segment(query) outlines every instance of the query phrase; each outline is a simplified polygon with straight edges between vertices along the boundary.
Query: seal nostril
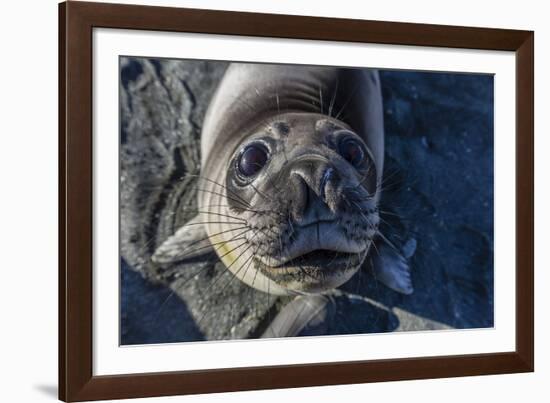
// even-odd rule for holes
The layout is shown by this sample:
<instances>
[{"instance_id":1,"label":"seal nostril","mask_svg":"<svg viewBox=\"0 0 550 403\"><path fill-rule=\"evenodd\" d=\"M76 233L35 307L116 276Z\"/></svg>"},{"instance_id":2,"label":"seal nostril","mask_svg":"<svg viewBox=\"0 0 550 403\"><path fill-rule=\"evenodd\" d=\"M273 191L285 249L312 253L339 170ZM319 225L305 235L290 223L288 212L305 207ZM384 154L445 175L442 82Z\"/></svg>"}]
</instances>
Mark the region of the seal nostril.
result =
<instances>
[{"instance_id":1,"label":"seal nostril","mask_svg":"<svg viewBox=\"0 0 550 403\"><path fill-rule=\"evenodd\" d=\"M323 174L320 181L319 190L319 194L322 200L326 202L326 188L329 181L334 172L334 170L332 167L328 167Z\"/></svg>"},{"instance_id":2,"label":"seal nostril","mask_svg":"<svg viewBox=\"0 0 550 403\"><path fill-rule=\"evenodd\" d=\"M293 218L297 221L303 218L309 202L310 197L307 183L304 180L299 174L293 174L290 178L290 186L292 190L290 197L290 209L292 213Z\"/></svg>"}]
</instances>

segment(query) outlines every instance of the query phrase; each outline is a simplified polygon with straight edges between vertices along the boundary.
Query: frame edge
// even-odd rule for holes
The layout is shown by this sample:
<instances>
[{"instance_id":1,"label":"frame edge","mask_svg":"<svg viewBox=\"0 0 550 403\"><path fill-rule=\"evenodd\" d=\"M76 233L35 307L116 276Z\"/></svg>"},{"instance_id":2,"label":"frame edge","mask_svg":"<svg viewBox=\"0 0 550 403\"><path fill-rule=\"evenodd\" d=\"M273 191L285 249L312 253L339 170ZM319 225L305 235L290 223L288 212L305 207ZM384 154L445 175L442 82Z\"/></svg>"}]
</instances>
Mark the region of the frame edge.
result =
<instances>
[{"instance_id":1,"label":"frame edge","mask_svg":"<svg viewBox=\"0 0 550 403\"><path fill-rule=\"evenodd\" d=\"M517 252L516 267L516 351L530 371L534 372L534 32L530 31L516 51L516 156L517 165L516 178L516 248Z\"/></svg>"},{"instance_id":2,"label":"frame edge","mask_svg":"<svg viewBox=\"0 0 550 403\"><path fill-rule=\"evenodd\" d=\"M150 30L264 37L355 42L365 42L383 44L397 44L404 45L515 51L520 47L529 31L495 28L471 27L419 23L399 22L277 14L190 8L86 2L82 1L68 1L71 10L78 11L84 19L92 21L92 27ZM181 23L185 19L185 27Z\"/></svg>"},{"instance_id":3,"label":"frame edge","mask_svg":"<svg viewBox=\"0 0 550 403\"><path fill-rule=\"evenodd\" d=\"M533 193L534 33L530 31L495 30L483 28L448 27L437 25L390 23L378 21L347 20L374 30L373 43L397 43L395 37L381 41L380 24L390 24L403 30L420 25L415 33L438 32L433 43L424 46L439 46L435 42L443 41L442 32L447 28L454 32L454 47L473 47L472 33L486 33L491 37L485 40L483 49L488 49L515 50L517 59L516 98L526 102L517 102L517 201L518 255L516 265L517 285L516 351L492 354L319 364L314 364L319 379L310 381L311 364L273 367L220 369L206 371L100 376L92 376L91 248L92 212L91 122L92 72L91 34L93 27L115 27L119 16L123 21L120 26L131 29L153 29L144 14L156 9L156 13L178 10L192 19L189 32L208 32L205 22L230 13L240 21L256 17L283 19L288 16L290 21L311 21L314 25L332 20L326 18L135 6L100 3L66 2L59 5L59 273L59 399L73 401L159 396L328 385L525 372L534 371L534 265L533 248L534 208ZM305 28L303 35L295 34L297 27L274 27L272 23L263 29L256 24L249 29L265 33L254 36L270 36L289 28L289 38L320 39ZM231 34L237 24L227 22L213 32ZM173 17L163 24L162 30L183 31L172 26L175 22ZM74 195L76 179L85 182L78 190L84 194ZM397 361L405 365L396 373L392 367ZM123 19L116 12L133 10ZM83 146L80 156L75 155L78 148ZM289 371L297 376L292 380L288 375ZM460 33L462 29L471 30L469 34ZM520 188L525 198L518 198ZM83 200L78 210L75 203ZM75 239L74 234L81 234L81 239ZM365 32L355 35L359 39Z\"/></svg>"},{"instance_id":4,"label":"frame edge","mask_svg":"<svg viewBox=\"0 0 550 403\"><path fill-rule=\"evenodd\" d=\"M58 275L59 279L58 294L58 394L59 400L65 400L67 396L66 389L66 367L65 363L66 357L66 321L65 308L66 304L65 291L66 286L65 271L65 241L66 237L65 228L65 217L66 211L65 198L66 194L65 181L65 148L66 140L65 136L66 128L66 29L66 4L61 2L58 6L58 117L58 215L59 219L58 230Z\"/></svg>"},{"instance_id":5,"label":"frame edge","mask_svg":"<svg viewBox=\"0 0 550 403\"><path fill-rule=\"evenodd\" d=\"M67 1L59 4L59 96L59 181L59 336L59 399L66 401L76 401L83 388L92 378L92 279L92 261L93 257L92 240L92 202L92 28L91 21L77 2Z\"/></svg>"}]
</instances>

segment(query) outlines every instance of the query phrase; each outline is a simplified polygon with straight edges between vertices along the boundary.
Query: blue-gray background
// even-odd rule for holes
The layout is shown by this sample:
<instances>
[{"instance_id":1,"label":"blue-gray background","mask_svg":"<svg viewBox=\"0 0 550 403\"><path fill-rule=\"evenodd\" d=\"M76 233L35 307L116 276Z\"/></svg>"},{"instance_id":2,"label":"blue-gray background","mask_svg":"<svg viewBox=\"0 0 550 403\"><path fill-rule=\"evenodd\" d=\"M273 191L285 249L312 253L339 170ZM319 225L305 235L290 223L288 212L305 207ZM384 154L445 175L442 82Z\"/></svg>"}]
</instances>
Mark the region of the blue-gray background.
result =
<instances>
[{"instance_id":1,"label":"blue-gray background","mask_svg":"<svg viewBox=\"0 0 550 403\"><path fill-rule=\"evenodd\" d=\"M392 214L385 217L385 233L401 246L416 245L411 261L415 292L410 296L400 295L377 284L369 273L362 273L342 289L363 299L344 298L337 301L333 321L324 327L320 334L335 334L456 328L493 327L493 79L492 75L381 71L386 134L386 191L383 204ZM147 260L156 243L173 230L163 218L164 212L194 199L183 189L178 190L176 198L170 181L182 172L193 171L197 164L201 122L209 100L226 66L224 62L177 61L134 58L121 58L121 344L157 343L227 338L254 337L265 321L265 317L248 326L240 323L250 310L245 306L256 303L240 290L224 296L228 308L212 302L195 305L195 291L177 282L181 272L202 273L206 266L173 269L170 273L159 273L149 267ZM205 311L213 318L198 325L197 320ZM225 308L237 312L237 319L227 319ZM196 288L211 277L197 280ZM278 308L274 305L269 312L271 316Z\"/></svg>"}]
</instances>

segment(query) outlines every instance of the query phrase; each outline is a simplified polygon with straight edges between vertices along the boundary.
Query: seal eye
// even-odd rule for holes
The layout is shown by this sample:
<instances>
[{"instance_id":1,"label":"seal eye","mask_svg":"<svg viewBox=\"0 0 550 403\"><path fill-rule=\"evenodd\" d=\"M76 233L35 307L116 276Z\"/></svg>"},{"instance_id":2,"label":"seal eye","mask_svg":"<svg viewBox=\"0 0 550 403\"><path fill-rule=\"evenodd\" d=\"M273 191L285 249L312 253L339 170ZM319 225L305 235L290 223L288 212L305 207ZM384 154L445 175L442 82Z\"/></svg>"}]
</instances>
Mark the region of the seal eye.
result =
<instances>
[{"instance_id":1,"label":"seal eye","mask_svg":"<svg viewBox=\"0 0 550 403\"><path fill-rule=\"evenodd\" d=\"M342 141L339 146L339 151L342 157L348 161L352 166L358 167L363 161L365 157L365 153L361 144L356 140L352 138L347 138Z\"/></svg>"},{"instance_id":2,"label":"seal eye","mask_svg":"<svg viewBox=\"0 0 550 403\"><path fill-rule=\"evenodd\" d=\"M263 145L257 144L253 144L247 146L241 153L237 162L237 167L238 171L242 176L247 177L251 177L257 174L265 165L268 159L268 153L266 149Z\"/></svg>"}]
</instances>

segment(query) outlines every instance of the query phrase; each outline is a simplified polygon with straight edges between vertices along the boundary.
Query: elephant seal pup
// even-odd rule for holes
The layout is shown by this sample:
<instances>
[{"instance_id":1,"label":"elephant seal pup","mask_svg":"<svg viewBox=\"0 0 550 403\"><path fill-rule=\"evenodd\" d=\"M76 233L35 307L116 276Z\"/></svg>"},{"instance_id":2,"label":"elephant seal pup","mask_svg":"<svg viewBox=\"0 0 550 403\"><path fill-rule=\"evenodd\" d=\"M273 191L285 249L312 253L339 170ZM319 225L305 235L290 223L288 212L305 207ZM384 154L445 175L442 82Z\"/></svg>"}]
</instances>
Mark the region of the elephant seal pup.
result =
<instances>
[{"instance_id":1,"label":"elephant seal pup","mask_svg":"<svg viewBox=\"0 0 550 403\"><path fill-rule=\"evenodd\" d=\"M323 293L343 284L358 271L378 236L379 211L384 155L384 136L382 102L379 76L376 70L287 65L242 64L234 63L228 68L209 106L202 129L201 146L201 172L198 182L198 214L163 243L155 252L152 260L160 264L197 257L214 250L225 265L237 278L254 288L274 295L302 295ZM374 260L377 277L394 290L408 294L412 292L408 264L390 248L379 248L388 252Z\"/></svg>"}]
</instances>

